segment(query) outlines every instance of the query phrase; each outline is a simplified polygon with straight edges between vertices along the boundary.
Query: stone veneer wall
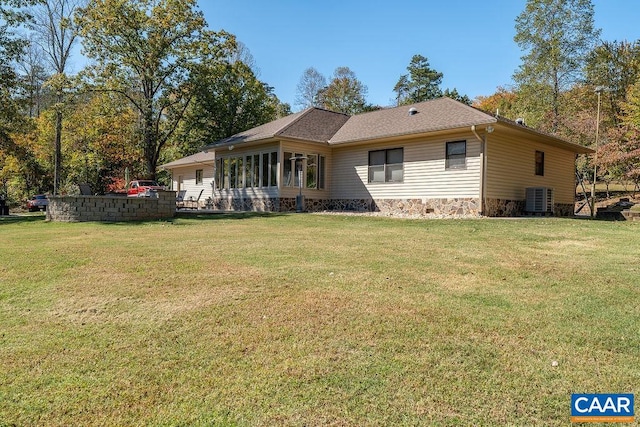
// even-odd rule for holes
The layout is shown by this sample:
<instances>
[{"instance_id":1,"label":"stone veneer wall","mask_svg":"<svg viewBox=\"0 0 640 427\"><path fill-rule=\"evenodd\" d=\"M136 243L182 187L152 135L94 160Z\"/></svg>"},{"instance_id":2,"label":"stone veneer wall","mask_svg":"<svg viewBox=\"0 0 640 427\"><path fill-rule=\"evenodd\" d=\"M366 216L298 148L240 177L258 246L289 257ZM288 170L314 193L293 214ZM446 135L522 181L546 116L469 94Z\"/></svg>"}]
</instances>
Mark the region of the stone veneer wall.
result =
<instances>
[{"instance_id":1,"label":"stone veneer wall","mask_svg":"<svg viewBox=\"0 0 640 427\"><path fill-rule=\"evenodd\" d=\"M444 198L442 199L408 199L404 200L392 199L375 200L374 202L377 211L390 214L397 213L416 215L436 214L437 215L479 215L479 200L476 198Z\"/></svg>"},{"instance_id":2,"label":"stone veneer wall","mask_svg":"<svg viewBox=\"0 0 640 427\"><path fill-rule=\"evenodd\" d=\"M508 217L523 216L525 209L525 200L519 200L491 199L489 198L485 200L484 209L484 215L491 217Z\"/></svg>"},{"instance_id":3,"label":"stone veneer wall","mask_svg":"<svg viewBox=\"0 0 640 427\"><path fill-rule=\"evenodd\" d=\"M554 206L554 215L557 216L564 217L573 216L575 213L575 205L573 204L565 204L555 203Z\"/></svg>"},{"instance_id":4,"label":"stone veneer wall","mask_svg":"<svg viewBox=\"0 0 640 427\"><path fill-rule=\"evenodd\" d=\"M210 208L214 210L227 211L244 211L267 212L275 212L279 211L280 201L278 198L272 199L268 198L264 199L259 199L212 199L210 203L207 203L207 208Z\"/></svg>"},{"instance_id":5,"label":"stone veneer wall","mask_svg":"<svg viewBox=\"0 0 640 427\"><path fill-rule=\"evenodd\" d=\"M158 191L158 197L143 198L115 196L80 196L76 195L70 196L50 196L46 213L48 221L77 222L95 221L112 222L163 219L175 217L176 208L176 191Z\"/></svg>"},{"instance_id":6,"label":"stone veneer wall","mask_svg":"<svg viewBox=\"0 0 640 427\"><path fill-rule=\"evenodd\" d=\"M478 199L474 198L428 199L382 199L378 200L364 199L314 199L305 197L305 210L309 212L328 211L377 212L392 214L396 213L400 214L421 215L431 214L446 215L477 215L479 206ZM253 211L296 212L296 198L280 198L278 199L217 199L212 201L212 209L227 211Z\"/></svg>"},{"instance_id":7,"label":"stone veneer wall","mask_svg":"<svg viewBox=\"0 0 640 427\"><path fill-rule=\"evenodd\" d=\"M309 212L330 211L365 212L379 212L387 214L398 214L421 215L433 214L440 215L479 215L479 200L474 198L424 199L381 199L377 200L367 199L314 199L305 197L305 211ZM296 212L296 198L276 198L274 199L222 199L212 200L211 207L216 210L229 211L288 212ZM486 199L483 215L491 217L516 217L525 215L525 200ZM574 205L555 203L554 208L554 216L572 216L574 212Z\"/></svg>"},{"instance_id":8,"label":"stone veneer wall","mask_svg":"<svg viewBox=\"0 0 640 427\"><path fill-rule=\"evenodd\" d=\"M526 205L526 200L520 200L488 199L485 201L484 214L485 216L496 217L508 217L523 216L529 214L525 211ZM573 204L567 204L555 203L553 215L559 217L573 216L575 207Z\"/></svg>"}]
</instances>

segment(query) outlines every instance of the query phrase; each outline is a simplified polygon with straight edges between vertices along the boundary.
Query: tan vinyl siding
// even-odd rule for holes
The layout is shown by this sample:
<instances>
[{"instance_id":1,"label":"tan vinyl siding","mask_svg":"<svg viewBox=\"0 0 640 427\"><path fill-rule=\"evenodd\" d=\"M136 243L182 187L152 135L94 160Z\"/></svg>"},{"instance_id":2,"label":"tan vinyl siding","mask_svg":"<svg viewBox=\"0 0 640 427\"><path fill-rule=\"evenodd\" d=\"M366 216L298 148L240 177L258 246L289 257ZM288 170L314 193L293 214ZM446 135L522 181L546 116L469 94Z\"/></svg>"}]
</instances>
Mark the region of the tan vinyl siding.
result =
<instances>
[{"instance_id":1,"label":"tan vinyl siding","mask_svg":"<svg viewBox=\"0 0 640 427\"><path fill-rule=\"evenodd\" d=\"M212 195L212 188L211 184L214 179L214 169L213 165L207 164L202 164L196 166L192 165L172 169L172 189L177 192L178 190L178 179L181 175L183 180L182 183L181 190L186 190L185 198L193 197L195 200L203 189L201 199L201 202ZM196 170L201 169L203 170L203 179L201 184L196 184Z\"/></svg>"},{"instance_id":2,"label":"tan vinyl siding","mask_svg":"<svg viewBox=\"0 0 640 427\"><path fill-rule=\"evenodd\" d=\"M519 200L524 200L526 187L548 187L554 189L554 203L573 203L575 196L575 153L538 142L532 141L518 140L493 134L488 137L486 160L487 164L486 197L494 199ZM535 171L535 150L544 152L544 176L536 176Z\"/></svg>"},{"instance_id":3,"label":"tan vinyl siding","mask_svg":"<svg viewBox=\"0 0 640 427\"><path fill-rule=\"evenodd\" d=\"M453 136L398 142L371 144L364 146L337 148L334 151L332 177L334 184L331 191L331 198L340 199L366 198L381 199L424 198L466 198L479 197L480 159L480 142L470 134L459 134ZM404 174L402 183L368 183L368 151L394 148L404 148ZM465 169L445 169L446 142L466 140L467 158Z\"/></svg>"}]
</instances>

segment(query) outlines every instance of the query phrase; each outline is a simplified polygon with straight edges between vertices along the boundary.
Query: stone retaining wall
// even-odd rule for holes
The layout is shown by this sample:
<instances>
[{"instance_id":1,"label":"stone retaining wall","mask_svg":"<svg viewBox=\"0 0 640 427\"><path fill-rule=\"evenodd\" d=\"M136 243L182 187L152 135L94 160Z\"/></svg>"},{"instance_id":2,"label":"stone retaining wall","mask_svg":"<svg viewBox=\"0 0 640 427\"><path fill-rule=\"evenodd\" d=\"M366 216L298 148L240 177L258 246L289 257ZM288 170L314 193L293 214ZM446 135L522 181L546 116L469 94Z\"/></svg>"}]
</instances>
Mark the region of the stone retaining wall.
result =
<instances>
[{"instance_id":1,"label":"stone retaining wall","mask_svg":"<svg viewBox=\"0 0 640 427\"><path fill-rule=\"evenodd\" d=\"M176 208L176 191L157 191L158 197L143 198L114 196L81 196L77 195L69 196L50 196L46 214L48 220L63 222L77 222L96 221L111 222L167 219L175 216Z\"/></svg>"}]
</instances>

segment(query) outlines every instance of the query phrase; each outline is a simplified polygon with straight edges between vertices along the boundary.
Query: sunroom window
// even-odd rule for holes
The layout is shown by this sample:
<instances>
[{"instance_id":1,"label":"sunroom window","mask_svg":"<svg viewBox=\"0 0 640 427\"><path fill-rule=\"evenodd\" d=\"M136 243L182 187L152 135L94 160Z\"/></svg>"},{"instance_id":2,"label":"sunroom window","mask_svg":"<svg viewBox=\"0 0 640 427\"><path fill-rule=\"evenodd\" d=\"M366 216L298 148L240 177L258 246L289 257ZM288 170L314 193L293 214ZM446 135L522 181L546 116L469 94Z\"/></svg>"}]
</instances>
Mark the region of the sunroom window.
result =
<instances>
[{"instance_id":1,"label":"sunroom window","mask_svg":"<svg viewBox=\"0 0 640 427\"><path fill-rule=\"evenodd\" d=\"M283 186L288 187L300 187L300 168L302 168L302 184L305 188L314 189L324 189L325 181L325 157L316 153L300 153L284 152L283 167Z\"/></svg>"}]
</instances>

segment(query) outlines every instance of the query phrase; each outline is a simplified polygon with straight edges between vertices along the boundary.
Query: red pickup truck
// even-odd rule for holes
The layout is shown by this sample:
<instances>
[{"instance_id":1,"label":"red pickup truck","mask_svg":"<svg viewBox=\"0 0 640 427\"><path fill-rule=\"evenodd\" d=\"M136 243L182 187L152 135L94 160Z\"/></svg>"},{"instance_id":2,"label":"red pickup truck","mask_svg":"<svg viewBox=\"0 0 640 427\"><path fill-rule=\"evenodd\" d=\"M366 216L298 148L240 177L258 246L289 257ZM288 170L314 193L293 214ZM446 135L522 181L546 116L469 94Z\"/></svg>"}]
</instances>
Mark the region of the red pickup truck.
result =
<instances>
[{"instance_id":1,"label":"red pickup truck","mask_svg":"<svg viewBox=\"0 0 640 427\"><path fill-rule=\"evenodd\" d=\"M130 182L127 192L127 197L149 197L154 196L158 189L163 191L164 187L159 185L154 181L150 180L134 180Z\"/></svg>"}]
</instances>

